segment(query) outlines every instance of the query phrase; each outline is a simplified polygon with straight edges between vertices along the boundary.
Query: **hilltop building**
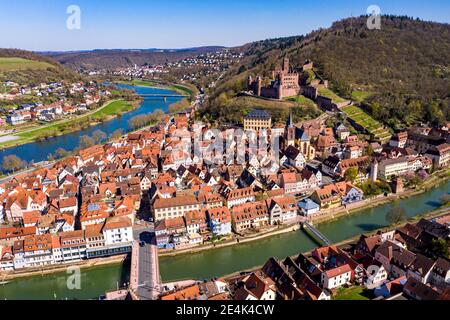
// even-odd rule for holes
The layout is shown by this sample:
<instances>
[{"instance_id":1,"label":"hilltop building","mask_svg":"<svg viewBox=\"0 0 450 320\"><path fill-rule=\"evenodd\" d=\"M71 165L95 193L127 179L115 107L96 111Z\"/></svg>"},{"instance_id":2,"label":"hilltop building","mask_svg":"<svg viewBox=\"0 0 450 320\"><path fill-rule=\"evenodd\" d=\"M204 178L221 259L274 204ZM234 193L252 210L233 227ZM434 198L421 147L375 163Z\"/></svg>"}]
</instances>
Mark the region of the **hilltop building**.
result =
<instances>
[{"instance_id":1,"label":"hilltop building","mask_svg":"<svg viewBox=\"0 0 450 320\"><path fill-rule=\"evenodd\" d=\"M280 100L286 97L299 95L301 91L301 88L299 84L299 74L291 70L289 64L289 59L285 57L282 68L279 66L272 71L272 75L273 79L269 86L262 86L262 79L259 75L254 79L251 75L248 79L248 89L254 93L255 95L267 98L276 99Z\"/></svg>"}]
</instances>

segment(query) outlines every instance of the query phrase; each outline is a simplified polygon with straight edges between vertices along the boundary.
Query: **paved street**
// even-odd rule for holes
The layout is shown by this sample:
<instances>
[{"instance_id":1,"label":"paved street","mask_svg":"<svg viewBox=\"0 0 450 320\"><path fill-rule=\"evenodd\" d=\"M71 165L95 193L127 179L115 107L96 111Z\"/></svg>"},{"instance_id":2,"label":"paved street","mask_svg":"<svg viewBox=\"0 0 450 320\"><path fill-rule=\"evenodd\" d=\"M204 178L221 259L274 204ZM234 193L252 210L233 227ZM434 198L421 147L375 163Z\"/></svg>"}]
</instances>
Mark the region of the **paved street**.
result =
<instances>
[{"instance_id":1,"label":"paved street","mask_svg":"<svg viewBox=\"0 0 450 320\"><path fill-rule=\"evenodd\" d=\"M158 255L153 229L146 226L134 229L134 235L135 239L132 250L132 256L130 282L130 288L140 300L156 300L161 291L161 288Z\"/></svg>"}]
</instances>

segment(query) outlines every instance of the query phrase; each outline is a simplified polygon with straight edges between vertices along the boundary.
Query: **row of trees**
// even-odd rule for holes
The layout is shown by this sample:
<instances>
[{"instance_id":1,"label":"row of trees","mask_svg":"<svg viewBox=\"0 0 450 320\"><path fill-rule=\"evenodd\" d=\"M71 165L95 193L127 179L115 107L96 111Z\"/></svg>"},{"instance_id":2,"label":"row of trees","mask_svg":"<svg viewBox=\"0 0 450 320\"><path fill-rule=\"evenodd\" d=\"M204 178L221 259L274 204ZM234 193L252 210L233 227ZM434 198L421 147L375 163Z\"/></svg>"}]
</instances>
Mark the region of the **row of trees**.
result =
<instances>
[{"instance_id":1,"label":"row of trees","mask_svg":"<svg viewBox=\"0 0 450 320\"><path fill-rule=\"evenodd\" d=\"M4 170L9 171L16 172L14 171L20 170L26 167L27 163L15 155L9 155L4 157L2 163L2 167Z\"/></svg>"},{"instance_id":2,"label":"row of trees","mask_svg":"<svg viewBox=\"0 0 450 320\"><path fill-rule=\"evenodd\" d=\"M93 132L92 136L84 135L80 137L79 144L79 148L81 149L85 149L93 146L102 142L107 139L107 134L100 130L97 130Z\"/></svg>"},{"instance_id":3,"label":"row of trees","mask_svg":"<svg viewBox=\"0 0 450 320\"><path fill-rule=\"evenodd\" d=\"M129 122L130 127L135 130L141 128L150 124L158 122L164 114L164 112L160 109L156 109L153 113L147 114L138 115L130 119Z\"/></svg>"}]
</instances>

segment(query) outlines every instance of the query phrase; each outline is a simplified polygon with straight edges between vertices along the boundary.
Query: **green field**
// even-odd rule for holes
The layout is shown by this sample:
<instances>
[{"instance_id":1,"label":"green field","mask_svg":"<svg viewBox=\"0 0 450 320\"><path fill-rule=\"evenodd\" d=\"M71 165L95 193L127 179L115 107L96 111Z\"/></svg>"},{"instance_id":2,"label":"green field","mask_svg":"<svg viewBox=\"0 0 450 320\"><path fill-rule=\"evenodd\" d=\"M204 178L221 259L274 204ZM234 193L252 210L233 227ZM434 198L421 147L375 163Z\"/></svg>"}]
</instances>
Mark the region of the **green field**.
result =
<instances>
[{"instance_id":1,"label":"green field","mask_svg":"<svg viewBox=\"0 0 450 320\"><path fill-rule=\"evenodd\" d=\"M384 142L391 138L391 133L387 129L383 127L383 125L374 119L360 108L356 106L352 105L353 106L348 106L341 109L350 118L358 124L363 127L371 134L375 137L374 138Z\"/></svg>"},{"instance_id":2,"label":"green field","mask_svg":"<svg viewBox=\"0 0 450 320\"><path fill-rule=\"evenodd\" d=\"M37 61L20 58L14 57L0 57L0 72L4 72L24 70L41 70L46 69L50 67L54 67L54 66L46 62Z\"/></svg>"},{"instance_id":3,"label":"green field","mask_svg":"<svg viewBox=\"0 0 450 320\"><path fill-rule=\"evenodd\" d=\"M160 85L158 82L147 80L134 79L130 81L118 81L118 83L120 83L137 86L150 87L154 87Z\"/></svg>"},{"instance_id":4,"label":"green field","mask_svg":"<svg viewBox=\"0 0 450 320\"><path fill-rule=\"evenodd\" d=\"M133 106L125 101L121 100L117 101L114 101L108 104L104 107L98 110L89 116L93 118L114 115L130 111L134 108Z\"/></svg>"},{"instance_id":5,"label":"green field","mask_svg":"<svg viewBox=\"0 0 450 320\"><path fill-rule=\"evenodd\" d=\"M171 85L169 88L180 93L181 94L185 94L191 96L194 94L198 94L198 90L195 86L191 85L187 86L183 85L179 85L175 84L176 85Z\"/></svg>"},{"instance_id":6,"label":"green field","mask_svg":"<svg viewBox=\"0 0 450 320\"><path fill-rule=\"evenodd\" d=\"M335 103L341 103L346 101L346 100L340 97L332 91L330 89L323 87L319 87L318 91L319 95L323 96L330 99Z\"/></svg>"},{"instance_id":7,"label":"green field","mask_svg":"<svg viewBox=\"0 0 450 320\"><path fill-rule=\"evenodd\" d=\"M370 300L370 295L365 291L365 287L361 286L353 286L355 287L345 288L340 288L338 289L336 294L333 298L333 300Z\"/></svg>"},{"instance_id":8,"label":"green field","mask_svg":"<svg viewBox=\"0 0 450 320\"><path fill-rule=\"evenodd\" d=\"M352 97L355 101L360 102L362 102L373 95L373 93L365 91L353 91L352 93Z\"/></svg>"},{"instance_id":9,"label":"green field","mask_svg":"<svg viewBox=\"0 0 450 320\"><path fill-rule=\"evenodd\" d=\"M295 102L303 106L313 107L318 108L317 104L312 100L304 96L300 95L297 96L285 98L286 101L290 101Z\"/></svg>"}]
</instances>

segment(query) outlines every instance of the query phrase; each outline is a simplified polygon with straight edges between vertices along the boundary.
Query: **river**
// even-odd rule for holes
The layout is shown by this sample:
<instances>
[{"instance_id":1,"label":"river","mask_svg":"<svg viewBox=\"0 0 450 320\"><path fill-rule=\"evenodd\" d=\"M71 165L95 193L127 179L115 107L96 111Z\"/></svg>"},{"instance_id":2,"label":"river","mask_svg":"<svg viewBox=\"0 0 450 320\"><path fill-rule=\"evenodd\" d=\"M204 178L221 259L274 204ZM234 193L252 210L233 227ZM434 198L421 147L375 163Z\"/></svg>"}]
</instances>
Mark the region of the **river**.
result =
<instances>
[{"instance_id":1,"label":"river","mask_svg":"<svg viewBox=\"0 0 450 320\"><path fill-rule=\"evenodd\" d=\"M244 244L173 257L161 257L160 262L161 275L164 282L183 279L208 279L261 265L271 256L281 258L301 252L305 252L317 247L315 243L301 231L296 231ZM57 299L86 299L95 298L107 291L115 289L118 283L123 284L129 280L129 267L127 263L102 266L81 270L81 290L69 290L66 285L67 274L63 273L17 279L3 286L0 285L0 298L7 299L54 299L55 293ZM412 217L440 207L440 197L445 194L450 194L450 180L439 186L422 194L369 209L362 210L361 212L319 225L318 229L333 241L337 242L387 226L385 215L392 207L398 205L406 210L408 217Z\"/></svg>"},{"instance_id":2,"label":"river","mask_svg":"<svg viewBox=\"0 0 450 320\"><path fill-rule=\"evenodd\" d=\"M139 107L123 115L85 129L54 137L48 139L43 141L38 141L18 146L0 150L0 170L1 168L1 160L4 156L11 155L15 155L28 162L38 162L47 160L49 154L54 153L58 148L62 148L68 151L72 151L79 146L79 141L81 136L86 135L92 136L92 133L97 130L105 132L108 136L118 129L122 129L125 133L129 132L133 129L128 123L130 119L137 115L150 113L157 109L161 109L166 112L170 104L174 103L182 99L181 97L167 97L166 103L162 97L144 97L143 101ZM118 87L126 89L133 89L139 94L179 94L171 90L159 88L141 87L131 86L118 83Z\"/></svg>"}]
</instances>

